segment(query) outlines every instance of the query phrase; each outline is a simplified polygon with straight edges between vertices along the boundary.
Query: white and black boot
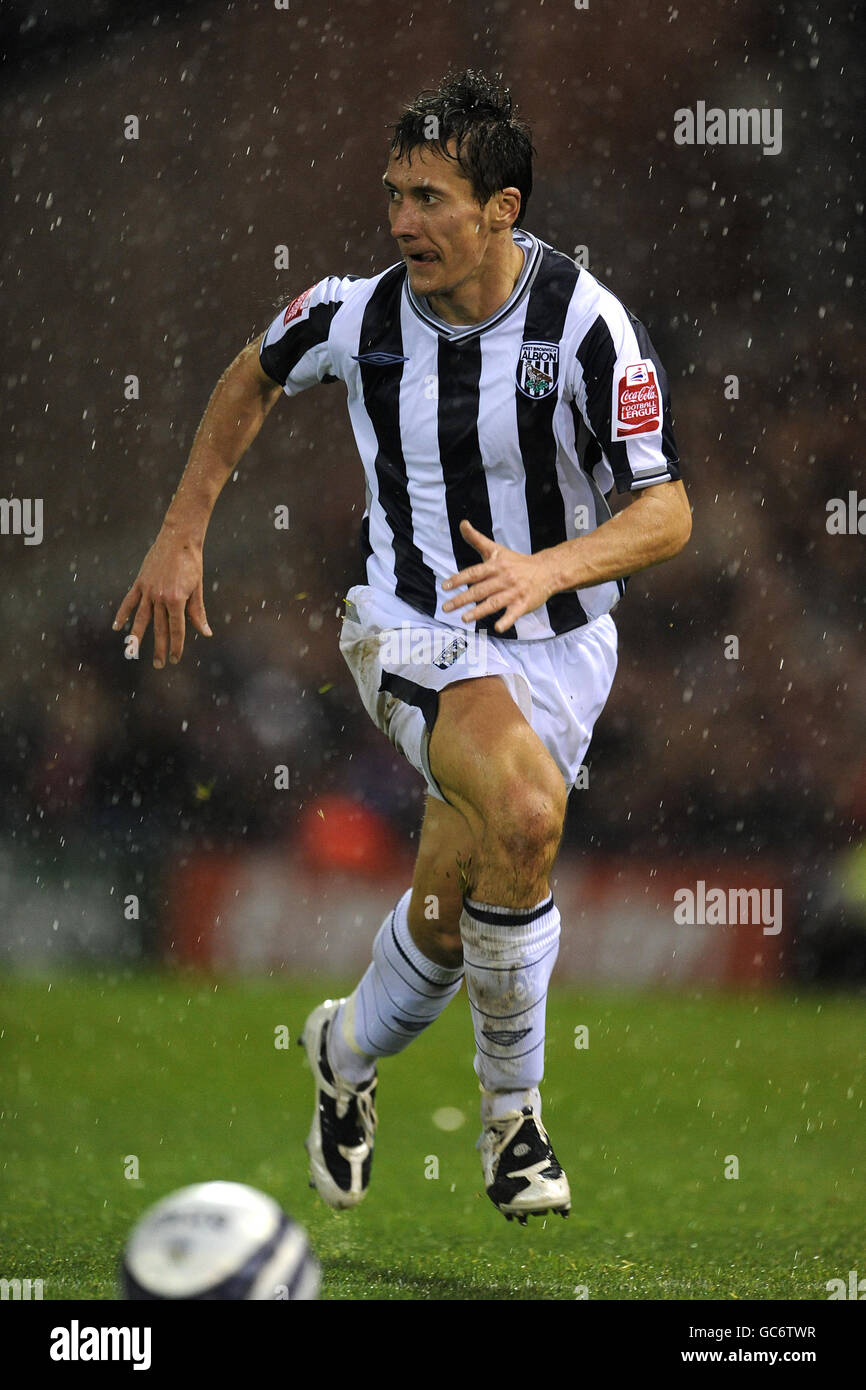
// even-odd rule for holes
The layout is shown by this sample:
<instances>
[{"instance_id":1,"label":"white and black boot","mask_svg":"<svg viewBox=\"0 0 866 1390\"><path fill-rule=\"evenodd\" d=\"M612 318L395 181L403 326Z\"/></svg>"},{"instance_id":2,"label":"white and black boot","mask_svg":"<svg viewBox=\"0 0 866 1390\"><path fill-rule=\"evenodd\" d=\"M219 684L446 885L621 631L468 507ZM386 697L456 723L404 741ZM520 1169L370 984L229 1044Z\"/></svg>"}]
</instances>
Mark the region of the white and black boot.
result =
<instances>
[{"instance_id":1,"label":"white and black boot","mask_svg":"<svg viewBox=\"0 0 866 1390\"><path fill-rule=\"evenodd\" d=\"M365 1196L369 1183L377 1119L375 1109L376 1075L356 1087L334 1072L328 1059L328 1035L334 1017L343 1000L328 1000L313 1011L306 1020L299 1044L304 1046L315 1081L315 1104L311 1127L305 1146L309 1155L311 1184L328 1205L341 1209L357 1206Z\"/></svg>"},{"instance_id":2,"label":"white and black boot","mask_svg":"<svg viewBox=\"0 0 866 1390\"><path fill-rule=\"evenodd\" d=\"M530 1105L487 1120L479 1142L486 1191L494 1205L511 1221L514 1217L525 1226L528 1216L555 1212L564 1217L569 1216L571 1199L568 1180L557 1160L540 1117Z\"/></svg>"}]
</instances>

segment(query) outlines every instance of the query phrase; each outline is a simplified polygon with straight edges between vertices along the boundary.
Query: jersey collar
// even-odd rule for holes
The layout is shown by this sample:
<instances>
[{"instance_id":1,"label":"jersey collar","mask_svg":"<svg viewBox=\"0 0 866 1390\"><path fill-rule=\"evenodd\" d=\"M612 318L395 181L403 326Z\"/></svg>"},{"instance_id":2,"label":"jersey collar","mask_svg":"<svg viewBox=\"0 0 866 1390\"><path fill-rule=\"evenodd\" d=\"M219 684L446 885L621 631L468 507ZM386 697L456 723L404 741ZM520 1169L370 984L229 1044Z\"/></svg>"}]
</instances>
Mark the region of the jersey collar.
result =
<instances>
[{"instance_id":1,"label":"jersey collar","mask_svg":"<svg viewBox=\"0 0 866 1390\"><path fill-rule=\"evenodd\" d=\"M541 263L543 251L541 243L532 234L516 228L512 234L515 242L524 252L524 264L511 295L490 317L477 324L454 325L438 317L430 308L426 297L416 296L409 285L408 274L405 283L405 292L411 309L425 324L443 337L453 342L462 342L493 328L512 312L524 299L534 281Z\"/></svg>"}]
</instances>

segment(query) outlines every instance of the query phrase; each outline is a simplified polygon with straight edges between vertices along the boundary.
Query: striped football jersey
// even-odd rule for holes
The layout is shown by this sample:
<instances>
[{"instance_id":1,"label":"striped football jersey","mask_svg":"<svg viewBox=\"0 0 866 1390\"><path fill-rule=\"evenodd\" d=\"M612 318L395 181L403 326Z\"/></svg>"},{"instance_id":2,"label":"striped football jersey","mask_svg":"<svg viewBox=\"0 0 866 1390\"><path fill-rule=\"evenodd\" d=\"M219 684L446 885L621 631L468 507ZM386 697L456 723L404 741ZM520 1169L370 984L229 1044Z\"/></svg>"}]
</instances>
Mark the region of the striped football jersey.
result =
<instances>
[{"instance_id":1,"label":"striped football jersey","mask_svg":"<svg viewBox=\"0 0 866 1390\"><path fill-rule=\"evenodd\" d=\"M410 289L402 262L371 278L326 277L298 296L276 316L260 342L262 369L291 396L319 382L345 382L351 423L367 481L362 536L367 584L399 597L421 613L466 630L458 612L442 613L444 579L481 559L458 529L463 518L498 543L522 553L534 553L591 531L611 515L605 498L614 486L622 493L680 478L666 374L643 325L586 269L522 229L513 236L524 253L524 267L509 299L486 321L469 325L447 325ZM624 579L552 595L543 607L517 620L503 636L521 640L547 639L609 612L624 591ZM495 614L477 625L492 632Z\"/></svg>"}]
</instances>

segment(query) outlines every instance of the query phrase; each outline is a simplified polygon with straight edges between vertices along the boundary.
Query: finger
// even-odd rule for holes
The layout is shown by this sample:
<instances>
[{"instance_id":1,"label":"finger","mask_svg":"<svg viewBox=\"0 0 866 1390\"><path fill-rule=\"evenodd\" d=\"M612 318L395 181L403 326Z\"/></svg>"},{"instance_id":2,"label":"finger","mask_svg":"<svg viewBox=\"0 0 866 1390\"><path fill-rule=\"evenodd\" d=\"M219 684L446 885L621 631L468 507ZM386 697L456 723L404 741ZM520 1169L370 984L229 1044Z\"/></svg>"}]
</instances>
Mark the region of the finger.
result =
<instances>
[{"instance_id":1,"label":"finger","mask_svg":"<svg viewBox=\"0 0 866 1390\"><path fill-rule=\"evenodd\" d=\"M443 582L443 589L448 590L464 585L470 585L491 577L490 569L487 563L471 566L450 577Z\"/></svg>"},{"instance_id":2,"label":"finger","mask_svg":"<svg viewBox=\"0 0 866 1390\"><path fill-rule=\"evenodd\" d=\"M494 626L494 630L499 633L505 632L510 627L521 617L525 615L531 610L526 602L521 601L513 603L507 607L505 612L501 618L497 620Z\"/></svg>"},{"instance_id":3,"label":"finger","mask_svg":"<svg viewBox=\"0 0 866 1390\"><path fill-rule=\"evenodd\" d=\"M485 600L478 602L472 612L468 614L464 613L462 617L464 622L477 621L500 611L507 606L509 600L507 592L501 592L492 595Z\"/></svg>"},{"instance_id":4,"label":"finger","mask_svg":"<svg viewBox=\"0 0 866 1390\"><path fill-rule=\"evenodd\" d=\"M469 588L443 605L443 611L451 611L456 608L464 607L469 603L479 604L492 595L496 593L502 592L502 577L493 577L484 582L477 582Z\"/></svg>"},{"instance_id":5,"label":"finger","mask_svg":"<svg viewBox=\"0 0 866 1390\"><path fill-rule=\"evenodd\" d=\"M496 543L473 526L468 520L464 519L460 524L461 533L486 559L496 548Z\"/></svg>"},{"instance_id":6,"label":"finger","mask_svg":"<svg viewBox=\"0 0 866 1390\"><path fill-rule=\"evenodd\" d=\"M189 600L187 611L190 622L201 635L208 637L213 635L212 630L207 620L203 598L202 588L200 584Z\"/></svg>"},{"instance_id":7,"label":"finger","mask_svg":"<svg viewBox=\"0 0 866 1390\"><path fill-rule=\"evenodd\" d=\"M185 628L184 607L183 603L173 603L167 606L167 612L169 632L169 660L171 664L176 664L181 658L183 652L185 637Z\"/></svg>"},{"instance_id":8,"label":"finger","mask_svg":"<svg viewBox=\"0 0 866 1390\"><path fill-rule=\"evenodd\" d=\"M478 570L482 567L478 566L474 566L459 572L451 576L443 582L443 589L448 590L471 583L473 579L478 577Z\"/></svg>"},{"instance_id":9,"label":"finger","mask_svg":"<svg viewBox=\"0 0 866 1390\"><path fill-rule=\"evenodd\" d=\"M151 620L153 608L152 601L147 597L142 597L129 635L134 637L139 646Z\"/></svg>"},{"instance_id":10,"label":"finger","mask_svg":"<svg viewBox=\"0 0 866 1390\"><path fill-rule=\"evenodd\" d=\"M137 584L130 589L117 611L112 625L114 630L119 630L130 617L141 597L141 590Z\"/></svg>"},{"instance_id":11,"label":"finger","mask_svg":"<svg viewBox=\"0 0 866 1390\"><path fill-rule=\"evenodd\" d=\"M442 605L444 612L449 612L456 611L464 607L468 604L477 602L472 590L467 589L463 592L455 596Z\"/></svg>"},{"instance_id":12,"label":"finger","mask_svg":"<svg viewBox=\"0 0 866 1390\"><path fill-rule=\"evenodd\" d=\"M165 664L169 633L168 620L166 610L162 602L157 602L154 607L153 612L154 640L154 651L153 664L156 669L162 669Z\"/></svg>"}]
</instances>

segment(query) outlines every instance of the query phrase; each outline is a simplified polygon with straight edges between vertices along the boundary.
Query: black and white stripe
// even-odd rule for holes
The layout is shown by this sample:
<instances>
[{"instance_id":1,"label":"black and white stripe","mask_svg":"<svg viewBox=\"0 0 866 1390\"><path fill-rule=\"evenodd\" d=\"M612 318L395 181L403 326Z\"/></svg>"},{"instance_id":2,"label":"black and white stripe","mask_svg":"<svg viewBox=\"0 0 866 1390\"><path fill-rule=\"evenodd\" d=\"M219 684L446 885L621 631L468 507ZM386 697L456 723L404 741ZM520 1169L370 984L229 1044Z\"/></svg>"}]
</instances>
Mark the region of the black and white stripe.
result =
<instances>
[{"instance_id":1,"label":"black and white stripe","mask_svg":"<svg viewBox=\"0 0 866 1390\"><path fill-rule=\"evenodd\" d=\"M348 1021L359 1054L370 1058L396 1055L437 1018L458 991L463 978L462 968L452 969L438 965L424 957L412 939L408 924L409 889L383 923L374 941L372 961L353 994L342 1006L337 1018L331 1056L338 1069L353 1061L339 1046Z\"/></svg>"},{"instance_id":2,"label":"black and white stripe","mask_svg":"<svg viewBox=\"0 0 866 1390\"><path fill-rule=\"evenodd\" d=\"M404 367L400 309L405 271L398 266L381 277L365 307L357 355L362 389L363 407L376 438L376 452L372 462L375 478L375 494L392 536L394 593L419 611L432 616L436 611L436 576L415 542L407 466L402 447L400 395ZM383 365L363 359L379 353L398 359Z\"/></svg>"},{"instance_id":3,"label":"black and white stripe","mask_svg":"<svg viewBox=\"0 0 866 1390\"><path fill-rule=\"evenodd\" d=\"M585 507L592 529L610 516L606 498L614 486L622 493L680 478L666 375L644 328L604 286L566 257L522 230L513 235L525 254L524 266L510 299L482 324L455 326L443 322L410 289L402 262L371 279L329 277L313 286L301 310L286 325L279 314L262 339L261 366L290 396L318 382L340 379L347 385L350 417L366 477L366 507L361 537L368 584L398 596L419 612L461 628L460 613L443 614L443 580L480 559L458 530L464 518L500 544L530 554L586 533L575 519ZM625 588L619 580L552 596L543 608L518 620L504 637L539 640L573 629L611 610ZM616 392L626 368L641 361L652 365L663 406L660 423L648 432L615 439ZM517 383L522 347L541 343L559 351L558 381L551 393L530 398ZM495 617L479 624L492 631Z\"/></svg>"}]
</instances>

